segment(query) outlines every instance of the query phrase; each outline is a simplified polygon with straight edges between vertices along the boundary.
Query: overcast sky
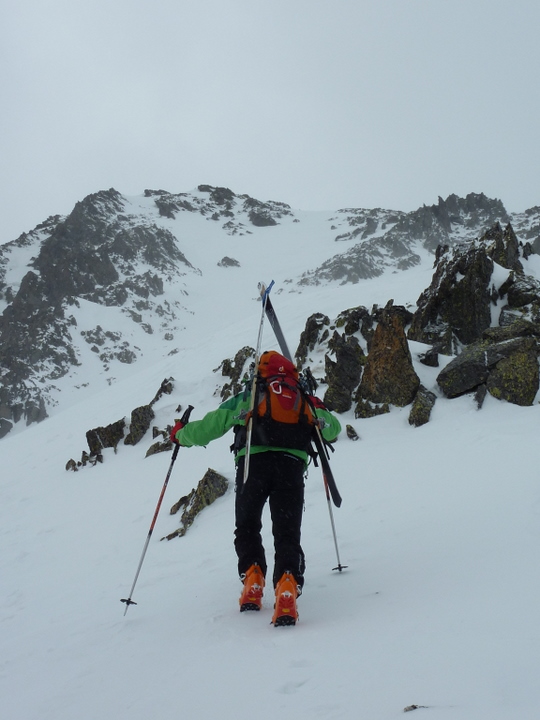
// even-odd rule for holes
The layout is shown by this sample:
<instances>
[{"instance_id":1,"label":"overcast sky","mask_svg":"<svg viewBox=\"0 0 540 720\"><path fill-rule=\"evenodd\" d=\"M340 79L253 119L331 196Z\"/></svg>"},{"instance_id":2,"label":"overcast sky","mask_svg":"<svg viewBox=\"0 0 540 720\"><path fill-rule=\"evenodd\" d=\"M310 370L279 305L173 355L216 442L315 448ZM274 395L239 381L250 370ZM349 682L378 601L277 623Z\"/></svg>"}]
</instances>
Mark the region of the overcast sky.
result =
<instances>
[{"instance_id":1,"label":"overcast sky","mask_svg":"<svg viewBox=\"0 0 540 720\"><path fill-rule=\"evenodd\" d=\"M131 196L150 188L186 193L201 183L222 185L262 200L280 200L298 209L334 210L343 207L382 207L408 211L453 193L481 192L501 199L510 212L540 204L540 79L540 0L188 0L0 0L0 242L10 241L54 213L66 214L87 194L111 187Z\"/></svg>"}]
</instances>

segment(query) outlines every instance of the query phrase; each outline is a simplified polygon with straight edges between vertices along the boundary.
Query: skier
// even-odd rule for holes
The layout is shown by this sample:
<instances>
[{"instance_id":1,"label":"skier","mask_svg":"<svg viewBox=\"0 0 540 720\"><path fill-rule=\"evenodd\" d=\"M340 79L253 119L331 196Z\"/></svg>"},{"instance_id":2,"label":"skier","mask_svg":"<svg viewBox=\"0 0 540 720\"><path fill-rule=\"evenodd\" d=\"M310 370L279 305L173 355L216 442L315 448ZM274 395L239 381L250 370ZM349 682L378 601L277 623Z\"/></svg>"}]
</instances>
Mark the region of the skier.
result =
<instances>
[{"instance_id":1,"label":"skier","mask_svg":"<svg viewBox=\"0 0 540 720\"><path fill-rule=\"evenodd\" d=\"M295 624L298 618L296 599L301 593L304 582L305 558L300 542L304 495L304 481L309 459L308 448L310 444L299 437L304 432L288 420L283 437L283 423L279 443L272 443L274 422L269 396L265 419L259 417L258 405L253 404L253 434L250 448L248 477L244 478L246 447L246 420L251 407L251 392L247 385L245 390L222 403L217 409L206 414L202 420L190 422L184 426L179 420L171 430L171 441L185 447L203 446L220 437L233 427L235 434L235 441L231 449L235 454L236 470L235 523L235 548L238 558L238 571L244 587L239 600L241 612L261 609L267 566L261 534L263 508L268 499L270 508L275 553L273 575L275 602L272 622L275 626ZM341 425L318 398L311 396L302 405L303 417L299 413L295 384L298 380L297 370L288 359L275 351L262 353L258 368L260 373L265 369L272 390L278 390L280 404L287 395L296 396L290 401L296 407L298 427L308 419L310 423L317 424L324 439L330 442L336 439L341 430Z\"/></svg>"}]
</instances>

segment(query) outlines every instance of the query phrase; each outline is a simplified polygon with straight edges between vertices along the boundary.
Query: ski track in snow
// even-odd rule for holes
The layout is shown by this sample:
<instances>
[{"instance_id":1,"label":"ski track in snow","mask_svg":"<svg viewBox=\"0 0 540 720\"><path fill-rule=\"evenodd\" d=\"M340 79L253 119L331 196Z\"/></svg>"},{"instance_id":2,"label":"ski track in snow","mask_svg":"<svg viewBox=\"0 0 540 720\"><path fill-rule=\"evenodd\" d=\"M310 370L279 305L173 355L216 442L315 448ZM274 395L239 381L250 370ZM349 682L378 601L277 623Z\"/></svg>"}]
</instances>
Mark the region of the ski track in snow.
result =
<instances>
[{"instance_id":1,"label":"ski track in snow","mask_svg":"<svg viewBox=\"0 0 540 720\"><path fill-rule=\"evenodd\" d=\"M255 343L258 325L257 280L276 280L271 300L293 350L309 314L322 311L331 317L356 304L413 304L432 278L431 257L415 269L348 286L305 288L295 293L283 281L330 255L328 245L307 244L309 233L290 223L299 240L288 248L286 267L280 258L245 251L250 238L232 239L230 246L183 249L194 266L211 256L189 295L194 318L179 337L180 352L144 368L130 367L110 388L106 385L61 404L44 423L14 433L1 441L2 472L0 507L0 691L4 717L14 720L133 720L190 718L333 718L383 720L400 717L406 705L428 706L414 711L427 720L536 719L540 708L537 687L540 632L538 628L540 497L536 466L539 405L524 409L488 398L479 412L472 398L438 399L429 424L415 430L408 425L408 408L362 422L348 412L340 420L353 425L362 439L350 443L343 432L331 461L344 504L334 512L342 563L349 567L338 574L326 499L319 470L311 467L307 481L303 539L307 560L306 587L299 601L300 622L293 629L270 626L272 603L268 590L262 613L238 613L239 584L233 547L233 462L227 436L204 449L181 449L133 597L137 603L125 613L119 598L127 597L170 460L168 453L144 459L149 437L136 446L105 451L103 465L73 473L63 470L67 459L80 456L88 428L114 421L154 395L164 377L175 376L175 392L157 403L155 424L161 427L172 420L177 404L194 404L193 420L218 405L213 393L220 378L211 371L243 345ZM209 466L229 478L229 492L199 516L184 538L160 542L180 521L167 510L196 484ZM225 254L235 256L235 242L242 252L242 268L224 271L214 265ZM415 363L423 384L434 390L438 370ZM272 555L268 513L264 530L270 568ZM277 347L267 324L264 346ZM414 358L423 346L410 343Z\"/></svg>"}]
</instances>

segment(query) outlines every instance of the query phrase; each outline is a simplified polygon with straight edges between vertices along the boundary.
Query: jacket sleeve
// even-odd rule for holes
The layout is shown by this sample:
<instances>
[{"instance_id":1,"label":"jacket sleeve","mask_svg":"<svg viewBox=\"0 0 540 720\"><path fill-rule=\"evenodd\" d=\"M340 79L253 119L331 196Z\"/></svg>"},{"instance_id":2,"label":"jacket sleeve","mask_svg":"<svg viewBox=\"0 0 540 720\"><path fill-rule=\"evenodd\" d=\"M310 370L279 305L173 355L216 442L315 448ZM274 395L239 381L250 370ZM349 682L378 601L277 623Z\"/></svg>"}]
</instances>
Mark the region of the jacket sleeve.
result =
<instances>
[{"instance_id":1,"label":"jacket sleeve","mask_svg":"<svg viewBox=\"0 0 540 720\"><path fill-rule=\"evenodd\" d=\"M321 429L321 433L324 439L330 442L334 441L340 433L342 428L338 419L326 409L317 408L316 413L318 418L324 420L324 425Z\"/></svg>"},{"instance_id":2,"label":"jacket sleeve","mask_svg":"<svg viewBox=\"0 0 540 720\"><path fill-rule=\"evenodd\" d=\"M323 421L321 431L323 438L329 442L333 442L337 437L341 431L341 425L339 421L326 407L321 399L313 395L310 398L312 406L315 409L316 417Z\"/></svg>"},{"instance_id":3,"label":"jacket sleeve","mask_svg":"<svg viewBox=\"0 0 540 720\"><path fill-rule=\"evenodd\" d=\"M180 444L185 447L200 446L204 446L213 440L223 436L235 425L244 424L244 421L239 417L243 406L242 395L238 395L231 398L223 403L215 410L208 412L201 420L190 422L177 432L176 437Z\"/></svg>"}]
</instances>

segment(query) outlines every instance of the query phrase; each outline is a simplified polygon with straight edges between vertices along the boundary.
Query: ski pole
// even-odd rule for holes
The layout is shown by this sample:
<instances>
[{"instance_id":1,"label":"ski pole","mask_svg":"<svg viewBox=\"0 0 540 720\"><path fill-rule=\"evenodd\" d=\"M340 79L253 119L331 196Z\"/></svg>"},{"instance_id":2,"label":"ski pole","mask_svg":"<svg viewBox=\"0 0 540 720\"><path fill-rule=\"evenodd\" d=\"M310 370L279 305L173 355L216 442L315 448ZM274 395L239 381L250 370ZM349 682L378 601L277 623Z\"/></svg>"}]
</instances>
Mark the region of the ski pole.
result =
<instances>
[{"instance_id":1,"label":"ski pole","mask_svg":"<svg viewBox=\"0 0 540 720\"><path fill-rule=\"evenodd\" d=\"M332 506L329 488L325 473L323 468L323 480L327 501L327 503L330 519L333 536L334 543L337 559L337 566L331 569L334 570L339 570L339 572L348 567L348 566L341 564L336 531Z\"/></svg>"},{"instance_id":2,"label":"ski pole","mask_svg":"<svg viewBox=\"0 0 540 720\"><path fill-rule=\"evenodd\" d=\"M162 488L154 514L141 556L130 592L129 597L120 600L127 605L123 614L125 616L130 605L137 604L131 599L137 582L148 547L157 519L164 496L180 446L175 444L170 465ZM188 423L193 406L189 405L180 420L184 425Z\"/></svg>"},{"instance_id":3,"label":"ski pole","mask_svg":"<svg viewBox=\"0 0 540 720\"><path fill-rule=\"evenodd\" d=\"M337 566L331 569L341 571L349 566L342 565L340 559L335 523L331 500L332 499L338 508L341 504L341 497L335 483L329 463L328 451L326 447L319 427L316 427L314 437L316 446L321 464L322 474L333 537L337 560ZM333 486L330 486L329 480L330 478ZM314 381L311 375L312 382Z\"/></svg>"},{"instance_id":4,"label":"ski pole","mask_svg":"<svg viewBox=\"0 0 540 720\"><path fill-rule=\"evenodd\" d=\"M250 405L250 410L248 416L246 435L246 448L244 464L243 481L242 489L245 484L249 475L250 455L253 425L253 415L255 406L258 368L260 357L264 322L268 298L268 296L274 284L273 279L268 287L261 283L259 284L259 288L262 304L262 309L255 356L255 363L251 388Z\"/></svg>"}]
</instances>

